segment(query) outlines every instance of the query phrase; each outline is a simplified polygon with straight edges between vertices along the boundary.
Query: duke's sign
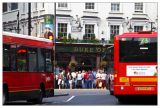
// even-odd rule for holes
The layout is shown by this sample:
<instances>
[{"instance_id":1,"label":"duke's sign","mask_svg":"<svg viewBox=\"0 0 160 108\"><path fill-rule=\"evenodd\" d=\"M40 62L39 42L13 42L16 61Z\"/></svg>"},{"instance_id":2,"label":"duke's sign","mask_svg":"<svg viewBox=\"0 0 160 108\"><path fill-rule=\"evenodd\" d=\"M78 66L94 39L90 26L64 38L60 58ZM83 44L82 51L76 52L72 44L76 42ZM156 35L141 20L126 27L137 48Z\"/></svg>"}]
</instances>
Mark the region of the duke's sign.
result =
<instances>
[{"instance_id":1,"label":"duke's sign","mask_svg":"<svg viewBox=\"0 0 160 108\"><path fill-rule=\"evenodd\" d=\"M56 46L56 52L65 52L80 53L103 53L106 49L106 47L96 46Z\"/></svg>"},{"instance_id":2,"label":"duke's sign","mask_svg":"<svg viewBox=\"0 0 160 108\"><path fill-rule=\"evenodd\" d=\"M90 47L92 48L88 47L73 47L73 52L77 52L88 53L99 53L104 52L106 48L96 47Z\"/></svg>"}]
</instances>

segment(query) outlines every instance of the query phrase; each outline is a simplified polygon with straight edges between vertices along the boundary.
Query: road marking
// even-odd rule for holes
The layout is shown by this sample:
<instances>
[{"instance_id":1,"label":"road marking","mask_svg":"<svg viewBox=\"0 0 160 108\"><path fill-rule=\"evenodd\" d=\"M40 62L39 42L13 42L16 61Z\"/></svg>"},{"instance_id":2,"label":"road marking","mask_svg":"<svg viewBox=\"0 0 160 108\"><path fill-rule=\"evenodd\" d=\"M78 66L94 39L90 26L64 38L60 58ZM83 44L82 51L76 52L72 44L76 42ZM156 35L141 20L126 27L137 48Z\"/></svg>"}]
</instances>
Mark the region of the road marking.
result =
<instances>
[{"instance_id":1,"label":"road marking","mask_svg":"<svg viewBox=\"0 0 160 108\"><path fill-rule=\"evenodd\" d=\"M74 98L76 96L73 96L69 98L66 102L68 102Z\"/></svg>"}]
</instances>

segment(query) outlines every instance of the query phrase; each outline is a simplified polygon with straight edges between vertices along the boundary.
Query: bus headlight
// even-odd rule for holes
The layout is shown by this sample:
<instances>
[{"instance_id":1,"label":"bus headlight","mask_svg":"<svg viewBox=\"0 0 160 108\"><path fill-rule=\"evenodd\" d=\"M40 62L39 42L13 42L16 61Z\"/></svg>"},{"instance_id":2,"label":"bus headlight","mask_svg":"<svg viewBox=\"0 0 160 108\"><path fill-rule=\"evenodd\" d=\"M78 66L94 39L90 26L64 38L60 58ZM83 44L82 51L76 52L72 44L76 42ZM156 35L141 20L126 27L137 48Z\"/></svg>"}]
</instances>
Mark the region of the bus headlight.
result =
<instances>
[{"instance_id":1,"label":"bus headlight","mask_svg":"<svg viewBox=\"0 0 160 108\"><path fill-rule=\"evenodd\" d=\"M124 90L124 87L122 86L119 88L122 90Z\"/></svg>"}]
</instances>

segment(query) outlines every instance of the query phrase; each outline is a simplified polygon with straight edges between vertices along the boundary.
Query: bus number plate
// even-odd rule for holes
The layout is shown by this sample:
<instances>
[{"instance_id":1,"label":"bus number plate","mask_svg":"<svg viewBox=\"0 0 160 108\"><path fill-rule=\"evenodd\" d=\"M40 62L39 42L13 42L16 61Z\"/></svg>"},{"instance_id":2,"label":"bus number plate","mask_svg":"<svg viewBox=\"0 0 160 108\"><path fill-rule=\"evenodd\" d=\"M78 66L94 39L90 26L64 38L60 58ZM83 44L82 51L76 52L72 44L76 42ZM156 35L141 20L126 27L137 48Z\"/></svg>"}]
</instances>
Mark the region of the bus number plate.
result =
<instances>
[{"instance_id":1,"label":"bus number plate","mask_svg":"<svg viewBox=\"0 0 160 108\"><path fill-rule=\"evenodd\" d=\"M140 91L143 90L149 90L147 91L153 90L153 87L136 87L136 90Z\"/></svg>"}]
</instances>

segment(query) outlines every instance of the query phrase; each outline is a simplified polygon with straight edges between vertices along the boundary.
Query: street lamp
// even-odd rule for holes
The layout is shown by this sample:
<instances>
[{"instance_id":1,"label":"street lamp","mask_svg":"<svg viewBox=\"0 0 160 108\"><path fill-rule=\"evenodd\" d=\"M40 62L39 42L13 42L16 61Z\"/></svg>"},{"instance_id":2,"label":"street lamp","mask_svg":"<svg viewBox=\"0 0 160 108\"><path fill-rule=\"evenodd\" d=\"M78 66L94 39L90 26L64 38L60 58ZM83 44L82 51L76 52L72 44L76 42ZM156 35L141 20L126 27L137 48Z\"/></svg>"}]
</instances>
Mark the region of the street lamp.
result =
<instances>
[{"instance_id":1,"label":"street lamp","mask_svg":"<svg viewBox=\"0 0 160 108\"><path fill-rule=\"evenodd\" d=\"M151 25L151 32L156 30L155 26L154 28L153 25L153 24L156 22L149 22Z\"/></svg>"},{"instance_id":2,"label":"street lamp","mask_svg":"<svg viewBox=\"0 0 160 108\"><path fill-rule=\"evenodd\" d=\"M131 22L128 29L129 32L132 32L133 30L132 25L131 27Z\"/></svg>"},{"instance_id":3,"label":"street lamp","mask_svg":"<svg viewBox=\"0 0 160 108\"><path fill-rule=\"evenodd\" d=\"M20 30L19 25L19 12L18 10L17 17L17 32L19 35Z\"/></svg>"}]
</instances>

